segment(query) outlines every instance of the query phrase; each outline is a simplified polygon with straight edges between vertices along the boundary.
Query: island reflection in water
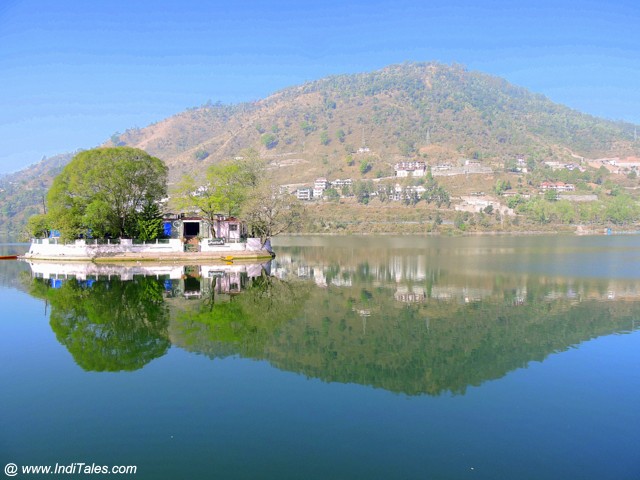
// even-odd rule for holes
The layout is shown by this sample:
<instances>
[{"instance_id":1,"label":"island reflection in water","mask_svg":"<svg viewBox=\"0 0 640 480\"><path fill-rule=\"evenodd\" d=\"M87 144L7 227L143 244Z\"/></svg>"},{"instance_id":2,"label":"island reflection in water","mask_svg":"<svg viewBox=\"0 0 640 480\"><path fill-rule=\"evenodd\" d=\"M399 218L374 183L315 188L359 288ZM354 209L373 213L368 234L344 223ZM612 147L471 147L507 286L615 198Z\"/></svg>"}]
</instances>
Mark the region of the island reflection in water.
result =
<instances>
[{"instance_id":1,"label":"island reflection in water","mask_svg":"<svg viewBox=\"0 0 640 480\"><path fill-rule=\"evenodd\" d=\"M30 294L48 300L51 328L82 369L94 371L134 371L166 353L171 345L212 358L235 356L269 361L274 367L331 382L356 383L411 395L464 394L468 386L478 385L595 337L635 330L640 316L640 284L632 280L534 275L515 272L449 271L439 265L430 269L424 259L409 253L367 256L341 254L336 258L317 258L317 250L288 248L267 264L136 266L125 267L31 262Z\"/></svg>"}]
</instances>

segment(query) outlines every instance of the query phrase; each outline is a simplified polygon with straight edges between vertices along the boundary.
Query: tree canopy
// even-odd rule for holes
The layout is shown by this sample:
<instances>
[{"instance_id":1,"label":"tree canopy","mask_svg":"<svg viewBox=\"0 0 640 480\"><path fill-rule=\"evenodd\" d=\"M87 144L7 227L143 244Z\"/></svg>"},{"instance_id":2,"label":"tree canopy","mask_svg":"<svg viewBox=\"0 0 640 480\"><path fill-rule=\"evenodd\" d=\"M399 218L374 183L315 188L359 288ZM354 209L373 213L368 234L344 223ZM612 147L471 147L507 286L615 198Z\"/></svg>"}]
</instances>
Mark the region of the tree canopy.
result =
<instances>
[{"instance_id":1,"label":"tree canopy","mask_svg":"<svg viewBox=\"0 0 640 480\"><path fill-rule=\"evenodd\" d=\"M245 151L245 158L238 161L229 161L209 166L206 171L203 179L198 179L190 175L185 175L179 185L177 192L176 206L182 209L194 211L207 219L211 226L219 215L232 216L238 215L249 191L258 185L264 170L264 166L254 150Z\"/></svg>"},{"instance_id":2,"label":"tree canopy","mask_svg":"<svg viewBox=\"0 0 640 480\"><path fill-rule=\"evenodd\" d=\"M263 241L286 230L300 225L303 209L299 201L289 194L282 194L271 185L263 162L254 150L246 150L242 159L211 165L207 170L203 179L197 179L192 176L184 176L178 188L177 205L181 209L193 210L207 219L210 225L214 224L219 215L228 216L240 215L247 223L253 235L261 237Z\"/></svg>"},{"instance_id":3,"label":"tree canopy","mask_svg":"<svg viewBox=\"0 0 640 480\"><path fill-rule=\"evenodd\" d=\"M48 222L51 228L59 230L64 238L73 238L83 235L90 235L96 237L110 236L117 237L126 236L135 237L139 235L140 221L143 211L154 210L150 207L167 196L167 180L168 168L161 160L148 154L142 150L128 147L116 147L112 148L98 148L78 153L55 179L47 197L48 211Z\"/></svg>"},{"instance_id":4,"label":"tree canopy","mask_svg":"<svg viewBox=\"0 0 640 480\"><path fill-rule=\"evenodd\" d=\"M252 191L243 206L242 215L254 236L260 237L263 243L269 238L301 226L304 213L304 207L296 198L289 194L279 192L276 188L265 185Z\"/></svg>"}]
</instances>

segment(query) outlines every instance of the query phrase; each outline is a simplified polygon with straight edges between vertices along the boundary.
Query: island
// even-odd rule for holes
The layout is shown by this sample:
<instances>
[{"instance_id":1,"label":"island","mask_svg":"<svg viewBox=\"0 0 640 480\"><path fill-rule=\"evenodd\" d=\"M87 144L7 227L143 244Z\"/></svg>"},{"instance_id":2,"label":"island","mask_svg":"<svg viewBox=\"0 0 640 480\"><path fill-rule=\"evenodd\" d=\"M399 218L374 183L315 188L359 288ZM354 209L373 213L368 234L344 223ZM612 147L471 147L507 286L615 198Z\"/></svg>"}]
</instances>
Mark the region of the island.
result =
<instances>
[{"instance_id":1,"label":"island","mask_svg":"<svg viewBox=\"0 0 640 480\"><path fill-rule=\"evenodd\" d=\"M127 147L89 149L77 154L55 179L47 197L45 213L30 217L28 229L31 236L31 246L23 258L42 260L86 261L108 263L138 261L164 262L168 261L197 262L271 259L274 255L269 239L299 221L301 207L286 195L274 189L266 177L263 164L256 160L223 163L192 177L185 178L171 197L167 187L168 170L163 161L141 150Z\"/></svg>"}]
</instances>

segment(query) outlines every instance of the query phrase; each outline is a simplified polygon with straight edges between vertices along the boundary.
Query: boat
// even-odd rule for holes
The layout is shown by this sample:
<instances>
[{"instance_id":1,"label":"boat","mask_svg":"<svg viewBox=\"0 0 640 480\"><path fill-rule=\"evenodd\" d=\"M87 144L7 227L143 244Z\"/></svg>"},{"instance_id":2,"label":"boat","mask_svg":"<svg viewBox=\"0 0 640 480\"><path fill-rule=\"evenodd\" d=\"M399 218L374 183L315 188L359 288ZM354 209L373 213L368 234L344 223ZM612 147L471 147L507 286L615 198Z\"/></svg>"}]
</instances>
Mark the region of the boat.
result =
<instances>
[{"instance_id":1,"label":"boat","mask_svg":"<svg viewBox=\"0 0 640 480\"><path fill-rule=\"evenodd\" d=\"M3 255L5 256L0 256L0 260L16 260L18 257L18 255Z\"/></svg>"}]
</instances>

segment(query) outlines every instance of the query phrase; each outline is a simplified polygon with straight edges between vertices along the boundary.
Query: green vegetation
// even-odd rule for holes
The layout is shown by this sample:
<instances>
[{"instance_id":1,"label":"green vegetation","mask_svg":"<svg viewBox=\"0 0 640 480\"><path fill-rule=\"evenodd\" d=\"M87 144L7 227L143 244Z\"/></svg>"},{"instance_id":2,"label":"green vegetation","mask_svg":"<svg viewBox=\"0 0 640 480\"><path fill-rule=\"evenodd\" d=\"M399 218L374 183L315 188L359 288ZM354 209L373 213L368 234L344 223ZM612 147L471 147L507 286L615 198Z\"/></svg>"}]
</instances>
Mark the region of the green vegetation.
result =
<instances>
[{"instance_id":1,"label":"green vegetation","mask_svg":"<svg viewBox=\"0 0 640 480\"><path fill-rule=\"evenodd\" d=\"M511 188L511 183L507 180L502 179L498 179L494 188L495 193L498 195L502 195L506 190L510 190L512 187Z\"/></svg>"},{"instance_id":2,"label":"green vegetation","mask_svg":"<svg viewBox=\"0 0 640 480\"><path fill-rule=\"evenodd\" d=\"M73 154L63 154L48 158L44 157L42 161L19 172L4 176L0 176L0 236L18 239L28 240L29 236L26 225L31 216L44 213L46 209L45 199L54 177L58 175L73 156Z\"/></svg>"},{"instance_id":3,"label":"green vegetation","mask_svg":"<svg viewBox=\"0 0 640 480\"><path fill-rule=\"evenodd\" d=\"M263 240L287 231L296 230L301 224L305 209L295 197L278 191L268 180L264 163L253 149L245 152L241 160L229 161L210 166L205 173L204 182L188 175L184 176L178 188L177 206L188 211L194 211L207 219L211 228L219 215L232 216L241 215L254 236Z\"/></svg>"},{"instance_id":4,"label":"green vegetation","mask_svg":"<svg viewBox=\"0 0 640 480\"><path fill-rule=\"evenodd\" d=\"M197 179L189 175L185 175L178 187L176 205L183 210L195 212L208 220L211 229L210 234L214 234L212 226L219 215L235 216L239 214L244 203L247 200L250 190L258 186L260 173L263 167L257 155L250 155L247 159L226 162L209 166L206 171L203 179Z\"/></svg>"},{"instance_id":5,"label":"green vegetation","mask_svg":"<svg viewBox=\"0 0 640 480\"><path fill-rule=\"evenodd\" d=\"M137 216L137 229L138 233L137 238L143 241L149 241L154 240L162 236L163 232L163 226L162 213L156 203L145 204Z\"/></svg>"},{"instance_id":6,"label":"green vegetation","mask_svg":"<svg viewBox=\"0 0 640 480\"><path fill-rule=\"evenodd\" d=\"M640 207L637 202L627 195L609 196L600 201L579 203L566 200L556 200L556 191L550 191L554 199L549 199L545 193L544 198L536 197L529 200L520 200L515 206L517 212L524 215L534 223L543 224L557 223L564 224L604 224L623 225L632 223L640 220Z\"/></svg>"},{"instance_id":7,"label":"green vegetation","mask_svg":"<svg viewBox=\"0 0 640 480\"><path fill-rule=\"evenodd\" d=\"M359 170L362 175L366 175L372 168L372 166L369 160L365 159L360 162Z\"/></svg>"},{"instance_id":8,"label":"green vegetation","mask_svg":"<svg viewBox=\"0 0 640 480\"><path fill-rule=\"evenodd\" d=\"M194 156L196 160L201 161L205 159L209 156L209 153L205 150L201 148L200 147L194 154Z\"/></svg>"},{"instance_id":9,"label":"green vegetation","mask_svg":"<svg viewBox=\"0 0 640 480\"><path fill-rule=\"evenodd\" d=\"M101 238L106 236L119 237L123 236L136 237L140 234L139 226L150 218L141 217L141 212L151 212L154 205L167 196L167 168L162 161L149 155L141 150L128 147L115 147L111 148L99 148L78 153L55 179L47 197L48 212L46 216L46 223L49 227L60 231L63 238L70 239L82 236L90 236ZM30 226L34 227L32 234L42 233L41 225L45 221L40 217Z\"/></svg>"},{"instance_id":10,"label":"green vegetation","mask_svg":"<svg viewBox=\"0 0 640 480\"><path fill-rule=\"evenodd\" d=\"M375 191L374 186L372 181L363 181L356 181L353 186L353 191L358 203L368 204L372 193Z\"/></svg>"},{"instance_id":11,"label":"green vegetation","mask_svg":"<svg viewBox=\"0 0 640 480\"><path fill-rule=\"evenodd\" d=\"M225 356L223 352L234 354L238 352L251 357L263 355L266 344L281 325L294 319L302 309L309 294L310 285L302 282L293 282L283 281L273 277L263 275L254 279L246 290L227 301L217 301L213 293L194 307L178 311L173 325L179 342L183 348L216 357Z\"/></svg>"},{"instance_id":12,"label":"green vegetation","mask_svg":"<svg viewBox=\"0 0 640 480\"><path fill-rule=\"evenodd\" d=\"M170 345L168 334L169 314L163 298L162 281L152 277L137 277L132 281L122 281L115 278L108 281L94 281L91 285L73 280L66 280L60 288L51 288L48 283L40 279L32 279L29 292L35 297L46 299L51 306L50 324L59 342L67 348L78 365L87 371L130 371L140 369L152 360L165 354Z\"/></svg>"},{"instance_id":13,"label":"green vegetation","mask_svg":"<svg viewBox=\"0 0 640 480\"><path fill-rule=\"evenodd\" d=\"M48 237L51 229L48 216L45 214L35 214L30 217L27 223L27 230L30 234L31 237L40 238Z\"/></svg>"},{"instance_id":14,"label":"green vegetation","mask_svg":"<svg viewBox=\"0 0 640 480\"><path fill-rule=\"evenodd\" d=\"M549 202L553 202L557 200L558 200L558 193L554 190L550 189L544 192L544 199Z\"/></svg>"},{"instance_id":15,"label":"green vegetation","mask_svg":"<svg viewBox=\"0 0 640 480\"><path fill-rule=\"evenodd\" d=\"M317 129L317 126L307 120L303 120L300 124L300 127L306 136L313 132Z\"/></svg>"},{"instance_id":16,"label":"green vegetation","mask_svg":"<svg viewBox=\"0 0 640 480\"><path fill-rule=\"evenodd\" d=\"M449 194L445 188L439 185L437 181L431 177L424 185L426 190L422 197L427 203L435 203L439 208L443 205L450 206L450 198Z\"/></svg>"},{"instance_id":17,"label":"green vegetation","mask_svg":"<svg viewBox=\"0 0 640 480\"><path fill-rule=\"evenodd\" d=\"M326 189L324 193L324 197L331 201L335 202L339 200L340 196L340 193L334 188L328 188L330 189ZM345 188L349 188L346 186L342 187Z\"/></svg>"},{"instance_id":18,"label":"green vegetation","mask_svg":"<svg viewBox=\"0 0 640 480\"><path fill-rule=\"evenodd\" d=\"M278 143L278 136L273 133L266 133L261 136L261 143L268 149L272 149L276 147Z\"/></svg>"}]
</instances>

